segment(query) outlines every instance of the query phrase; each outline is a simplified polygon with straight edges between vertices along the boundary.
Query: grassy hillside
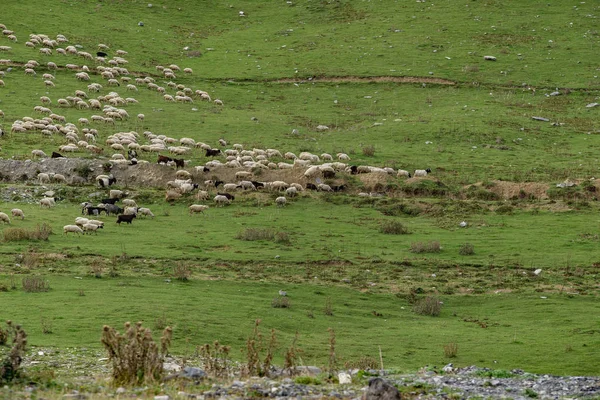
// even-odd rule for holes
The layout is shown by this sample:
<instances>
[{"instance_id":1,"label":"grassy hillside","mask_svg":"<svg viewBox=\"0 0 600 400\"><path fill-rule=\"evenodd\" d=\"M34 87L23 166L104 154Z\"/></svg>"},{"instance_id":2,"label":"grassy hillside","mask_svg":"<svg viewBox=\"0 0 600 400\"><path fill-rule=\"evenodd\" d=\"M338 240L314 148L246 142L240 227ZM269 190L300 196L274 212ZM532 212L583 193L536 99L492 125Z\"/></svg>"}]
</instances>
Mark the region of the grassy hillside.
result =
<instances>
[{"instance_id":1,"label":"grassy hillside","mask_svg":"<svg viewBox=\"0 0 600 400\"><path fill-rule=\"evenodd\" d=\"M120 325L127 320L142 320L155 331L164 322L174 325L174 352L189 355L199 345L216 340L234 347L233 358L244 359L240 351L257 317L266 331L274 328L282 341L275 361L282 362L282 351L298 330L305 364L326 365L329 326L337 333L339 359L351 365L366 356L378 359L380 345L386 367L404 371L449 362L562 374L597 374L598 345L591 317L596 310L598 253L598 144L600 103L598 14L597 2L558 3L481 1L453 2L306 0L276 2L160 1L64 1L47 3L4 0L0 20L17 38L0 35L0 80L0 125L7 134L0 138L0 158L28 161L34 148L50 154L69 142L63 133L11 132L15 120L40 119L41 96L50 97L49 109L79 129L96 128L101 155L81 147L67 157L107 161L120 150L111 149L106 139L119 132L137 132L140 144L149 143L145 131L179 140L185 137L217 147L219 138L248 149L277 149L284 152L348 153L352 164L410 170L432 168L432 173L424 179L339 173L326 183L348 185L344 193L303 192L285 207L275 207L276 192L237 193L231 206L210 208L205 215L189 215L187 206L198 201L192 195L170 204L164 201L164 190L134 184L135 171L115 186L155 212L156 219L136 219L132 225L117 226L114 217L98 217L107 223L97 235L63 236L62 227L81 215L79 202L104 198L108 193L91 182L83 186L39 185L37 172L50 172L41 162L35 174L13 178L2 174L0 211L22 208L27 217L2 226L0 253L0 316L23 324L34 346L98 348L102 324ZM59 105L59 100L74 96L77 90L85 91L86 102L114 92L135 100L118 106L130 116L110 124L79 121L103 114L102 110ZM235 170L224 168L201 174L193 169L210 161L199 147L183 155L196 183L219 178L234 181ZM444 302L439 318L416 315L409 300L436 295ZM65 35L69 42L57 44L48 56L25 44L32 34ZM128 52L120 66L127 69L113 87L98 72L120 49ZM7 229L34 229L45 222L53 229L48 240L9 240ZM255 179L310 183L300 168L289 172L255 170ZM51 289L44 293L24 293L21 279L33 276L48 280ZM193 102L166 101L164 95L176 96L185 89L205 91L223 105L192 95ZM41 209L37 203L45 189L53 189L62 200L53 209ZM173 65L194 70L169 80L155 67ZM288 290L291 308L274 308L271 302L280 289ZM93 55L92 59L57 51L69 45ZM458 343L458 358L444 358L443 345ZM139 151L139 162L156 163L157 153ZM407 229L404 235L383 232L390 222ZM99 43L109 46L105 62L95 58ZM164 93L135 80L150 76ZM415 252L430 241L439 247L436 252ZM36 59L35 74L26 74L24 64ZM74 78L87 65L90 81ZM566 189L555 186L567 179L577 185ZM103 86L97 94L87 88L92 82ZM322 311L329 300L334 315ZM361 192L382 194L376 197L357 196ZM291 162L275 156L271 162Z\"/></svg>"}]
</instances>

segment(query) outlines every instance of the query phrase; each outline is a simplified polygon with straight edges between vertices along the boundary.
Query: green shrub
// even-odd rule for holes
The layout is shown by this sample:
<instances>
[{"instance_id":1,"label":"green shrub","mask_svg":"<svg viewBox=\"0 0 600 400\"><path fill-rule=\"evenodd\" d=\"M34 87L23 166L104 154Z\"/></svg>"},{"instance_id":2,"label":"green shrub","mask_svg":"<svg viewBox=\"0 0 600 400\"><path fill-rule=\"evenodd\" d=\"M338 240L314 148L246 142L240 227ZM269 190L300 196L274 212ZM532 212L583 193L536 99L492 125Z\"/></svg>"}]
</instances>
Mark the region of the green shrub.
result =
<instances>
[{"instance_id":1,"label":"green shrub","mask_svg":"<svg viewBox=\"0 0 600 400\"><path fill-rule=\"evenodd\" d=\"M495 212L498 214L512 214L514 210L514 209L511 205L505 204L507 205L502 205L496 208Z\"/></svg>"},{"instance_id":2,"label":"green shrub","mask_svg":"<svg viewBox=\"0 0 600 400\"><path fill-rule=\"evenodd\" d=\"M48 281L40 277L36 276L32 276L30 277L24 277L22 280L22 285L25 292L33 293L40 292L45 292L49 291L50 287Z\"/></svg>"},{"instance_id":3,"label":"green shrub","mask_svg":"<svg viewBox=\"0 0 600 400\"><path fill-rule=\"evenodd\" d=\"M379 229L381 233L388 234L396 234L394 235L408 234L409 232L408 230L401 222L397 221L383 221L381 224Z\"/></svg>"},{"instance_id":4,"label":"green shrub","mask_svg":"<svg viewBox=\"0 0 600 400\"><path fill-rule=\"evenodd\" d=\"M291 305L288 297L284 296L278 296L273 299L271 304L273 308L290 308Z\"/></svg>"},{"instance_id":5,"label":"green shrub","mask_svg":"<svg viewBox=\"0 0 600 400\"><path fill-rule=\"evenodd\" d=\"M271 229L267 228L249 228L237 234L236 239L248 241L269 240L273 240L275 236L275 232Z\"/></svg>"},{"instance_id":6,"label":"green shrub","mask_svg":"<svg viewBox=\"0 0 600 400\"><path fill-rule=\"evenodd\" d=\"M28 240L48 240L49 235L52 234L52 229L50 225L43 223L44 224L39 224L34 228L30 230L23 228L6 228L3 232L3 237L5 242Z\"/></svg>"},{"instance_id":7,"label":"green shrub","mask_svg":"<svg viewBox=\"0 0 600 400\"><path fill-rule=\"evenodd\" d=\"M6 330L0 330L6 334L6 343L10 342L14 343L12 347L5 358L0 363L0 383L7 383L19 377L20 373L20 366L25 354L27 339L27 334L19 325L15 325L9 320L5 322L7 326ZM12 335L12 340L9 339Z\"/></svg>"},{"instance_id":8,"label":"green shrub","mask_svg":"<svg viewBox=\"0 0 600 400\"><path fill-rule=\"evenodd\" d=\"M439 316L441 311L442 305L438 298L434 296L427 296L420 299L413 305L413 310L416 314L428 316Z\"/></svg>"},{"instance_id":9,"label":"green shrub","mask_svg":"<svg viewBox=\"0 0 600 400\"><path fill-rule=\"evenodd\" d=\"M456 343L452 342L445 345L444 346L444 354L446 358L454 358L457 356L458 350L458 346Z\"/></svg>"},{"instance_id":10,"label":"green shrub","mask_svg":"<svg viewBox=\"0 0 600 400\"><path fill-rule=\"evenodd\" d=\"M375 153L375 147L372 145L367 145L362 148L362 154L365 156L369 157L373 157Z\"/></svg>"},{"instance_id":11,"label":"green shrub","mask_svg":"<svg viewBox=\"0 0 600 400\"><path fill-rule=\"evenodd\" d=\"M441 250L441 244L437 241L431 241L429 242L412 242L410 245L410 252L415 253L439 253Z\"/></svg>"},{"instance_id":12,"label":"green shrub","mask_svg":"<svg viewBox=\"0 0 600 400\"><path fill-rule=\"evenodd\" d=\"M163 367L163 361L170 345L173 330L168 326L163 332L160 349L153 339L150 330L142 327L142 322L133 325L128 322L124 325L126 330L122 336L115 329L104 325L101 341L108 353L109 359L112 365L112 377L114 385L139 385L158 382L162 379Z\"/></svg>"},{"instance_id":13,"label":"green shrub","mask_svg":"<svg viewBox=\"0 0 600 400\"><path fill-rule=\"evenodd\" d=\"M463 243L459 248L459 255L473 255L474 253L474 245L470 243Z\"/></svg>"}]
</instances>

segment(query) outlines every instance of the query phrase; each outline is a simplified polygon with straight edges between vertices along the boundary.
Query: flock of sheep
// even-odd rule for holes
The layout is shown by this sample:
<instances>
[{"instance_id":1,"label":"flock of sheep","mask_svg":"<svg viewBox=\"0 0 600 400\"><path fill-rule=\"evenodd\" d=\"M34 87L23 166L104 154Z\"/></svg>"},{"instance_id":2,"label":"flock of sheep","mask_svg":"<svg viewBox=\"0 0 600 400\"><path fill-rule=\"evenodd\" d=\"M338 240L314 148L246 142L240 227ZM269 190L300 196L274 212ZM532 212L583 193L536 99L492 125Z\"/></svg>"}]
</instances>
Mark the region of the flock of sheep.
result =
<instances>
[{"instance_id":1,"label":"flock of sheep","mask_svg":"<svg viewBox=\"0 0 600 400\"><path fill-rule=\"evenodd\" d=\"M126 109L128 105L140 103L137 99L119 94L118 89L134 94L142 87L159 94L166 102L192 103L196 100L209 102L223 107L223 101L212 98L206 91L175 83L176 73L193 74L192 68L181 68L177 65L156 66L156 71L163 76L157 79L150 76L134 77L127 69L126 50L116 50L112 58L107 57L111 49L105 44L98 44L96 55L80 50L81 46L70 45L66 36L58 35L54 38L40 34L30 34L24 46L37 50L42 58L54 54L65 56L65 64L60 66L50 61L45 63L32 59L22 65L23 73L35 77L40 73L43 80L32 80L33 84L43 85L44 90L54 90L57 80L53 70L62 69L73 72L73 78L84 85L68 96L53 99L48 96L41 96L38 104L33 107L34 116L25 116L12 122L11 134L41 133L42 137L63 138L64 142L51 157L62 157L62 153L88 152L94 155L102 155L107 147L114 152L108 161L114 165L132 165L150 162L137 157L143 154L161 154L158 161L171 160L165 163L176 166L176 180L167 183L165 201L173 201L197 191L194 199L207 202L211 196L218 207L228 204L236 197L231 193L261 190L279 192L273 203L281 207L300 192L307 190L334 192L346 190L346 184L324 184L321 179L335 180L344 174L380 174L405 178L426 176L431 170L416 170L413 175L409 171L363 165L349 165L350 157L344 153L315 155L308 152L296 154L275 149L245 149L242 144L234 144L228 149L226 140L220 139L217 147L186 137L177 138L151 132L123 131L114 132L117 124L131 118ZM261 170L288 170L302 171L303 182L257 181ZM39 184L85 184L86 180L76 175L69 177L55 172L41 172L36 176ZM96 220L80 219L76 223L64 226L64 233L95 232L104 225ZM236 179L233 183L216 180L203 180L203 189L193 179L209 172L214 178L223 169L234 169ZM121 216L136 215L154 216L150 210L122 200L125 208L117 221L131 223L131 219ZM186 169L189 161L163 156L168 152L171 156L192 157L196 151L204 151L207 162L192 169ZM93 114L70 121L57 111L72 108ZM96 176L96 183L103 188L109 187L117 181L112 175ZM19 42L14 32L0 24L3 36L14 43ZM11 88L11 76L0 70L0 87ZM190 214L204 212L209 206L202 204L194 204L189 207ZM95 206L88 204L84 206L106 211L116 205L102 203ZM39 148L31 151L32 158L44 158L49 156ZM40 200L40 206L51 208L55 199L47 197ZM0 67L18 65L7 59L0 59ZM100 144L100 133L114 131ZM0 220L10 223L8 215L0 212ZM76 58L94 66L71 62L70 58ZM11 52L11 46L0 46L0 52ZM138 122L145 121L145 115L140 113L135 116ZM105 88L112 88L108 93L100 94ZM11 74L18 73L12 68L6 68ZM111 194L108 199L120 198ZM209 190L215 190L214 196L209 194ZM5 113L0 109L0 119ZM24 216L14 212L13 216Z\"/></svg>"}]
</instances>

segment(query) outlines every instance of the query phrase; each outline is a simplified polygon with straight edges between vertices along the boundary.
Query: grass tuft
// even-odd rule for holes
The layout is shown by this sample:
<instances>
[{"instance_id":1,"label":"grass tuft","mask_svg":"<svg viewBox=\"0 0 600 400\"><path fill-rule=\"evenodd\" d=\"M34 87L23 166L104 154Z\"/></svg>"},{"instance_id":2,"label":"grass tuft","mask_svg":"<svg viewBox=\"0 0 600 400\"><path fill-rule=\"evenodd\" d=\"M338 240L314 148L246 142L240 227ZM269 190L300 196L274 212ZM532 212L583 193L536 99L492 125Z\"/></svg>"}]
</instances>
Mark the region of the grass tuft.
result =
<instances>
[{"instance_id":1,"label":"grass tuft","mask_svg":"<svg viewBox=\"0 0 600 400\"><path fill-rule=\"evenodd\" d=\"M410 245L410 252L415 253L439 253L441 250L440 242L436 241L430 241L428 242L412 242Z\"/></svg>"},{"instance_id":2,"label":"grass tuft","mask_svg":"<svg viewBox=\"0 0 600 400\"><path fill-rule=\"evenodd\" d=\"M49 282L43 278L38 276L33 276L29 277L24 277L22 280L22 286L24 291L30 293L45 292L49 291L50 287Z\"/></svg>"},{"instance_id":3,"label":"grass tuft","mask_svg":"<svg viewBox=\"0 0 600 400\"><path fill-rule=\"evenodd\" d=\"M420 299L416 301L416 302L413 306L413 310L416 314L420 315L429 316L439 316L441 312L442 305L438 298L434 296L427 296Z\"/></svg>"},{"instance_id":4,"label":"grass tuft","mask_svg":"<svg viewBox=\"0 0 600 400\"><path fill-rule=\"evenodd\" d=\"M388 234L401 235L410 233L408 230L401 222L391 220L393 221L386 221L382 222L379 229L381 233Z\"/></svg>"}]
</instances>

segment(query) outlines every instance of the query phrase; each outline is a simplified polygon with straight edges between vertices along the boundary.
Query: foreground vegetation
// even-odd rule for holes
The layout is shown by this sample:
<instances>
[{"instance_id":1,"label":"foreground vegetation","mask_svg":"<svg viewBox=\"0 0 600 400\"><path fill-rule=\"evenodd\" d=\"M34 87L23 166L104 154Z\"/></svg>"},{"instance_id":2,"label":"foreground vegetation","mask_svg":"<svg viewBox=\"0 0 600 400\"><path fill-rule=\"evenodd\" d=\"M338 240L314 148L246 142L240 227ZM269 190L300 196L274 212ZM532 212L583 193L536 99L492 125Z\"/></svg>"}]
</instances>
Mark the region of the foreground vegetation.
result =
<instances>
[{"instance_id":1,"label":"foreground vegetation","mask_svg":"<svg viewBox=\"0 0 600 400\"><path fill-rule=\"evenodd\" d=\"M122 181L114 187L128 191L139 205L150 207L156 216L119 227L111 216L97 235L64 236L61 228L81 215L80 202L105 198L105 191L91 186L38 185L34 174L2 175L0 211L21 208L27 217L2 226L0 253L1 316L24 326L31 348L55 354L72 347L92 349L89 360L97 360L103 324L120 328L125 321L142 321L156 333L173 326L172 353L198 363L201 346L216 340L231 347L231 358L241 362L249 357L244 348L258 318L265 333L273 328L278 340L274 361L283 366L286 350L297 332L302 364L326 367L331 364L331 329L336 333L337 368L383 367L408 372L425 365L470 364L543 373L597 375L598 331L592 317L597 310L598 228L598 109L589 105L599 101L597 5L592 2L571 5L524 2L509 5L494 1L417 3L335 1L241 2L232 7L214 2L165 2L151 6L141 2L59 2L43 29L31 22L45 17L45 7L8 0L0 21L16 32L16 44L1 36L0 44L12 47L0 55L11 62L0 66L6 86L0 86L1 127L8 132L13 121L33 114L41 95L56 101L86 87L62 66L70 62L96 64L73 56L45 55L24 45L29 33L62 34L94 54L99 42L129 51L127 68L134 76L150 76L167 86L154 66L174 63L194 69L193 75L179 74L175 82L208 92L225 103L167 103L160 94L142 87L129 94L124 87L105 87L100 94L116 91L140 101L126 106L131 118L109 125L95 125L105 161L113 153L103 141L114 132L145 131L217 145L218 138L250 148L277 148L282 152L348 153L352 164L408 169L432 168L432 174L423 180L338 173L335 183L349 185L345 193L303 192L284 207L274 206L275 193L240 193L232 205L190 217L187 206L197 201L191 196L166 204L163 190ZM50 153L66 142L63 136L12 132L0 138L1 158L26 161L34 148ZM24 75L22 65L30 59L60 64L57 72L40 67L35 75ZM63 199L53 209L40 209L37 201L47 188ZM94 112L51 106L74 123ZM199 148L186 154L189 170L209 160ZM56 74L55 87L46 87L41 76L45 72ZM157 154L140 152L139 160L155 163ZM426 299L438 309L423 313L419 302ZM89 159L99 156L81 150L68 156ZM73 382L73 371L56 371L59 377ZM196 181L220 177L212 171ZM497 62L483 60L484 54L497 56ZM380 194L374 197L357 196L359 192ZM555 186L568 180L573 187ZM105 83L97 74L91 81Z\"/></svg>"}]
</instances>

